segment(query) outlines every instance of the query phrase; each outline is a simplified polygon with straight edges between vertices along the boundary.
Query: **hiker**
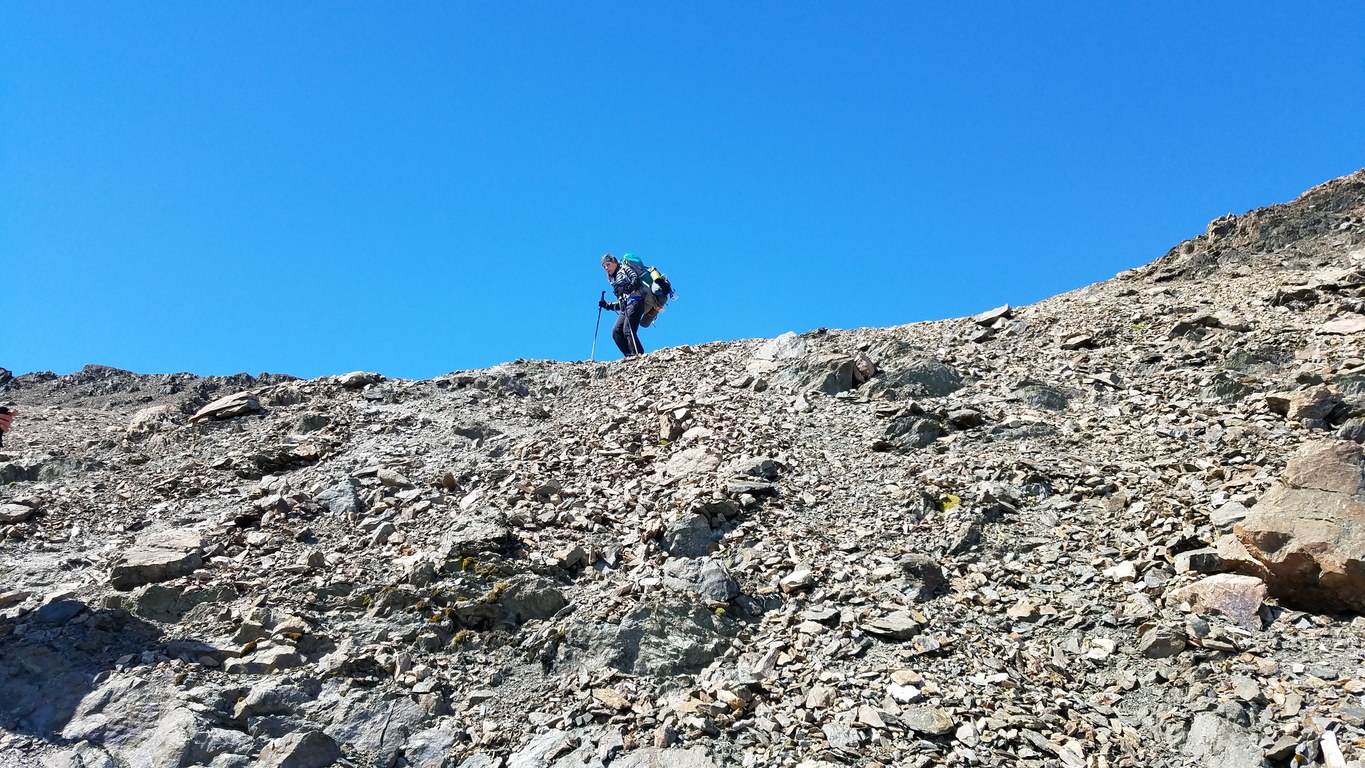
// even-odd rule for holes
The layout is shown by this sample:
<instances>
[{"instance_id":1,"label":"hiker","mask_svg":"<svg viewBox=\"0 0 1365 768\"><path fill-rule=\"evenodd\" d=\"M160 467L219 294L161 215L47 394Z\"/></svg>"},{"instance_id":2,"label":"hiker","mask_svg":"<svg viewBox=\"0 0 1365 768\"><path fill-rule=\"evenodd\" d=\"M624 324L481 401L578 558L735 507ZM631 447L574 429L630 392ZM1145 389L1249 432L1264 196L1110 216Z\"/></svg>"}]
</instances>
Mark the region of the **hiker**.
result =
<instances>
[{"instance_id":1,"label":"hiker","mask_svg":"<svg viewBox=\"0 0 1365 768\"><path fill-rule=\"evenodd\" d=\"M641 280L642 272L634 267L630 261L620 262L611 254L605 254L602 258L602 264L617 301L613 302L599 301L599 308L618 311L619 315L613 327L612 336L620 351L627 358L643 354L643 349L638 336L638 329L647 308L645 289Z\"/></svg>"},{"instance_id":2,"label":"hiker","mask_svg":"<svg viewBox=\"0 0 1365 768\"><path fill-rule=\"evenodd\" d=\"M0 435L9 432L11 427L14 416L18 414L18 411L4 406L0 406Z\"/></svg>"}]
</instances>

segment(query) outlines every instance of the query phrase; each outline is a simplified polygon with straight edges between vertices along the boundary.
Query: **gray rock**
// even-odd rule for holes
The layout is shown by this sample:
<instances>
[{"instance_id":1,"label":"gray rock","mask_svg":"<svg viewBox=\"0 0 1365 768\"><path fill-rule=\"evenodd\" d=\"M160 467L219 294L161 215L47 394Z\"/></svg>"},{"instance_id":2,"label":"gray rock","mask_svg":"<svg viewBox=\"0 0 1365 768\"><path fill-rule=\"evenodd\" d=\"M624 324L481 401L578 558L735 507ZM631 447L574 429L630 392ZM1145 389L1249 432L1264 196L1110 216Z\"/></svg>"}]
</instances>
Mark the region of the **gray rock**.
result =
<instances>
[{"instance_id":1,"label":"gray rock","mask_svg":"<svg viewBox=\"0 0 1365 768\"><path fill-rule=\"evenodd\" d=\"M151 534L139 540L126 553L121 562L112 567L110 582L115 589L126 590L146 584L164 581L187 575L200 566L202 559L202 541L200 532L190 529L170 529Z\"/></svg>"},{"instance_id":2,"label":"gray rock","mask_svg":"<svg viewBox=\"0 0 1365 768\"><path fill-rule=\"evenodd\" d=\"M1245 519L1249 510L1241 503L1233 501L1225 504L1210 514L1210 519L1214 526L1221 531L1228 531L1237 523Z\"/></svg>"},{"instance_id":3,"label":"gray rock","mask_svg":"<svg viewBox=\"0 0 1365 768\"><path fill-rule=\"evenodd\" d=\"M857 364L853 357L838 353L816 353L777 373L772 378L772 383L798 392L816 391L829 395L834 395L852 389Z\"/></svg>"},{"instance_id":4,"label":"gray rock","mask_svg":"<svg viewBox=\"0 0 1365 768\"><path fill-rule=\"evenodd\" d=\"M1177 554L1174 559L1174 565L1177 573L1192 573L1211 574L1226 570L1227 566L1216 548L1202 548L1201 549L1182 552Z\"/></svg>"},{"instance_id":5,"label":"gray rock","mask_svg":"<svg viewBox=\"0 0 1365 768\"><path fill-rule=\"evenodd\" d=\"M697 558L706 556L717 536L706 516L699 514L684 514L669 522L663 536L663 544L666 551L675 558Z\"/></svg>"},{"instance_id":6,"label":"gray rock","mask_svg":"<svg viewBox=\"0 0 1365 768\"><path fill-rule=\"evenodd\" d=\"M413 734L404 746L403 753L409 765L415 768L451 768L456 765L454 756L457 746L461 743L463 734L449 727L439 726ZM468 765L468 760L460 766Z\"/></svg>"},{"instance_id":7,"label":"gray rock","mask_svg":"<svg viewBox=\"0 0 1365 768\"><path fill-rule=\"evenodd\" d=\"M344 388L354 390L361 389L371 384L378 383L385 379L382 375L375 373L360 371L354 371L337 377L337 383Z\"/></svg>"},{"instance_id":8,"label":"gray rock","mask_svg":"<svg viewBox=\"0 0 1365 768\"><path fill-rule=\"evenodd\" d=\"M808 347L806 340L793 332L787 332L763 343L755 354L755 357L761 360L788 360L800 358L806 354Z\"/></svg>"},{"instance_id":9,"label":"gray rock","mask_svg":"<svg viewBox=\"0 0 1365 768\"><path fill-rule=\"evenodd\" d=\"M1210 711L1195 715L1190 727L1185 746L1185 754L1198 765L1217 766L1224 768L1268 768L1269 764L1264 758L1254 735Z\"/></svg>"},{"instance_id":10,"label":"gray rock","mask_svg":"<svg viewBox=\"0 0 1365 768\"><path fill-rule=\"evenodd\" d=\"M610 768L720 768L705 748L692 748L688 749L647 747L624 753L610 764Z\"/></svg>"},{"instance_id":11,"label":"gray rock","mask_svg":"<svg viewBox=\"0 0 1365 768\"><path fill-rule=\"evenodd\" d=\"M218 602L230 602L236 598L236 592L229 588L221 586L197 589L183 589L168 587L162 584L149 584L135 590L123 603L131 613L146 619L162 622L177 622L198 606Z\"/></svg>"},{"instance_id":12,"label":"gray rock","mask_svg":"<svg viewBox=\"0 0 1365 768\"><path fill-rule=\"evenodd\" d=\"M837 750L855 751L862 747L865 741L865 735L863 731L854 727L850 723L838 722L823 724L822 729L831 747Z\"/></svg>"},{"instance_id":13,"label":"gray rock","mask_svg":"<svg viewBox=\"0 0 1365 768\"><path fill-rule=\"evenodd\" d=\"M418 703L406 697L389 697L381 693L372 695L354 692L344 697L327 697L321 701L327 705L333 723L324 729L325 734L337 743L346 745L348 750L369 756L367 760L360 764L380 768L392 766L411 734L425 730L425 725L431 718Z\"/></svg>"},{"instance_id":14,"label":"gray rock","mask_svg":"<svg viewBox=\"0 0 1365 768\"><path fill-rule=\"evenodd\" d=\"M12 503L0 504L0 524L15 524L23 522L29 519L35 511L32 507L24 505Z\"/></svg>"},{"instance_id":15,"label":"gray rock","mask_svg":"<svg viewBox=\"0 0 1365 768\"><path fill-rule=\"evenodd\" d=\"M551 730L534 738L525 746L507 758L506 768L551 768L559 765L560 759L566 757L580 765L584 762L581 756L575 760L575 753L579 753L583 750L582 739L568 732L560 730Z\"/></svg>"},{"instance_id":16,"label":"gray rock","mask_svg":"<svg viewBox=\"0 0 1365 768\"><path fill-rule=\"evenodd\" d=\"M663 473L667 478L681 478L713 472L720 466L720 459L704 447L696 447L686 449L675 454L664 464Z\"/></svg>"},{"instance_id":17,"label":"gray rock","mask_svg":"<svg viewBox=\"0 0 1365 768\"><path fill-rule=\"evenodd\" d=\"M298 667L304 663L304 659L295 647L286 645L273 645L265 648L259 648L250 655L240 658L228 659L223 666L223 670L229 674L239 674L262 675Z\"/></svg>"},{"instance_id":18,"label":"gray rock","mask_svg":"<svg viewBox=\"0 0 1365 768\"><path fill-rule=\"evenodd\" d=\"M721 562L712 557L699 558L672 558L665 565L665 586L674 589L696 593L708 601L717 602L727 602L738 595L738 585Z\"/></svg>"},{"instance_id":19,"label":"gray rock","mask_svg":"<svg viewBox=\"0 0 1365 768\"><path fill-rule=\"evenodd\" d=\"M317 684L313 684L311 692L289 681L274 679L266 679L254 686L247 695L237 702L232 715L237 719L275 715L286 715L295 713L317 697Z\"/></svg>"},{"instance_id":20,"label":"gray rock","mask_svg":"<svg viewBox=\"0 0 1365 768\"><path fill-rule=\"evenodd\" d=\"M41 624L49 624L53 625L65 623L85 610L85 604L78 600L61 600L46 604L32 614L33 620Z\"/></svg>"},{"instance_id":21,"label":"gray rock","mask_svg":"<svg viewBox=\"0 0 1365 768\"><path fill-rule=\"evenodd\" d=\"M729 636L734 630L697 601L677 602L667 598L644 599L616 625L599 626L576 624L567 634L566 644L571 660L582 668L595 671L608 667L628 674L668 676L697 673L713 661L730 646Z\"/></svg>"},{"instance_id":22,"label":"gray rock","mask_svg":"<svg viewBox=\"0 0 1365 768\"><path fill-rule=\"evenodd\" d=\"M980 313L971 317L971 321L977 325L984 327L989 327L994 325L1000 320L1012 317L1013 309L1010 305L1006 305Z\"/></svg>"},{"instance_id":23,"label":"gray rock","mask_svg":"<svg viewBox=\"0 0 1365 768\"><path fill-rule=\"evenodd\" d=\"M1055 411L1059 412L1067 409L1071 398L1075 397L1078 393L1031 380L1024 380L1017 385L1013 393L1014 397L1029 407L1041 410Z\"/></svg>"},{"instance_id":24,"label":"gray rock","mask_svg":"<svg viewBox=\"0 0 1365 768\"><path fill-rule=\"evenodd\" d=\"M898 611L870 621L863 624L863 629L870 634L892 641L904 641L915 637L922 629L922 624L914 618L910 611Z\"/></svg>"},{"instance_id":25,"label":"gray rock","mask_svg":"<svg viewBox=\"0 0 1365 768\"><path fill-rule=\"evenodd\" d=\"M518 626L528 621L548 619L560 611L568 604L562 592L556 588L547 580L531 574L523 574L512 578L500 592L496 601L502 612L503 619L514 626Z\"/></svg>"},{"instance_id":26,"label":"gray rock","mask_svg":"<svg viewBox=\"0 0 1365 768\"><path fill-rule=\"evenodd\" d=\"M947 431L944 424L936 418L928 415L906 415L892 420L884 429L884 438L904 450L922 449L933 443Z\"/></svg>"},{"instance_id":27,"label":"gray rock","mask_svg":"<svg viewBox=\"0 0 1365 768\"><path fill-rule=\"evenodd\" d=\"M915 358L903 361L886 363L876 381L876 391L895 390L900 396L923 397L945 397L963 388L963 381L955 368L933 358Z\"/></svg>"},{"instance_id":28,"label":"gray rock","mask_svg":"<svg viewBox=\"0 0 1365 768\"><path fill-rule=\"evenodd\" d=\"M1186 648L1186 639L1183 633L1173 628L1162 626L1155 626L1140 634L1137 647L1139 652L1144 656L1152 659L1165 658L1177 655Z\"/></svg>"},{"instance_id":29,"label":"gray rock","mask_svg":"<svg viewBox=\"0 0 1365 768\"><path fill-rule=\"evenodd\" d=\"M485 754L475 754L467 758L459 764L458 768L505 768L505 763L504 757Z\"/></svg>"},{"instance_id":30,"label":"gray rock","mask_svg":"<svg viewBox=\"0 0 1365 768\"><path fill-rule=\"evenodd\" d=\"M912 553L901 558L901 568L907 583L906 594L919 602L933 599L945 585L946 580L942 569L936 561L928 556L916 553Z\"/></svg>"},{"instance_id":31,"label":"gray rock","mask_svg":"<svg viewBox=\"0 0 1365 768\"><path fill-rule=\"evenodd\" d=\"M482 509L477 511L454 513L446 519L443 532L435 556L444 571L460 571L464 558L504 554L509 547L510 533L502 513L491 509Z\"/></svg>"},{"instance_id":32,"label":"gray rock","mask_svg":"<svg viewBox=\"0 0 1365 768\"><path fill-rule=\"evenodd\" d=\"M1337 433L1338 439L1359 443L1365 443L1365 418L1358 417L1349 419L1342 424Z\"/></svg>"},{"instance_id":33,"label":"gray rock","mask_svg":"<svg viewBox=\"0 0 1365 768\"><path fill-rule=\"evenodd\" d=\"M315 496L314 500L334 514L341 515L356 515L363 509L356 491L355 481L345 477Z\"/></svg>"},{"instance_id":34,"label":"gray rock","mask_svg":"<svg viewBox=\"0 0 1365 768\"><path fill-rule=\"evenodd\" d=\"M106 751L97 745L87 741L83 741L70 748L44 758L41 764L43 768L119 768Z\"/></svg>"},{"instance_id":35,"label":"gray rock","mask_svg":"<svg viewBox=\"0 0 1365 768\"><path fill-rule=\"evenodd\" d=\"M723 470L725 474L740 476L754 477L769 481L776 481L779 475L778 466L773 460L767 457L754 457L739 460L728 465Z\"/></svg>"},{"instance_id":36,"label":"gray rock","mask_svg":"<svg viewBox=\"0 0 1365 768\"><path fill-rule=\"evenodd\" d=\"M269 743L261 751L255 764L257 768L329 768L342 758L343 754L337 743L327 735L317 730L307 730L290 734Z\"/></svg>"},{"instance_id":37,"label":"gray rock","mask_svg":"<svg viewBox=\"0 0 1365 768\"><path fill-rule=\"evenodd\" d=\"M243 392L227 396L216 400L204 406L190 418L190 423L198 423L211 420L224 420L240 416L263 413L263 409L255 395L247 392Z\"/></svg>"},{"instance_id":38,"label":"gray rock","mask_svg":"<svg viewBox=\"0 0 1365 768\"><path fill-rule=\"evenodd\" d=\"M899 715L900 719L905 726L917 732L933 736L943 735L955 729L957 724L951 715L941 707L929 706L909 706L902 709Z\"/></svg>"}]
</instances>

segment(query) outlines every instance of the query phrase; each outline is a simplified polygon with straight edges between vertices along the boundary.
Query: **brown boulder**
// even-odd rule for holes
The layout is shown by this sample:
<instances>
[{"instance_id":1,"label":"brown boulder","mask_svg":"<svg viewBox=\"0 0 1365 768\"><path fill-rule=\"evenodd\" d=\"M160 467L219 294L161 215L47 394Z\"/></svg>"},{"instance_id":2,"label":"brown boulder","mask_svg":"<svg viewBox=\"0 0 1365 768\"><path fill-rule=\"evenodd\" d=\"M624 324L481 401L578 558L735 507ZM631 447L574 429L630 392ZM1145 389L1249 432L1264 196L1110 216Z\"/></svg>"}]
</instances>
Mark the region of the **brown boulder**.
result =
<instances>
[{"instance_id":1,"label":"brown boulder","mask_svg":"<svg viewBox=\"0 0 1365 768\"><path fill-rule=\"evenodd\" d=\"M1283 477L1285 484L1272 487L1235 527L1233 535L1219 540L1219 555L1237 570L1264 579L1271 594L1289 604L1315 610L1344 610L1365 611L1365 495L1365 472L1360 445L1348 443L1306 446L1290 462Z\"/></svg>"},{"instance_id":2,"label":"brown boulder","mask_svg":"<svg viewBox=\"0 0 1365 768\"><path fill-rule=\"evenodd\" d=\"M1353 495L1365 492L1365 456L1359 443L1337 442L1322 446L1312 443L1293 457L1286 467L1283 477L1284 483L1291 488L1316 490Z\"/></svg>"},{"instance_id":3,"label":"brown boulder","mask_svg":"<svg viewBox=\"0 0 1365 768\"><path fill-rule=\"evenodd\" d=\"M1316 390L1267 395L1266 401L1270 410L1292 421L1299 422L1305 420L1323 420L1341 403L1341 397L1324 387Z\"/></svg>"}]
</instances>

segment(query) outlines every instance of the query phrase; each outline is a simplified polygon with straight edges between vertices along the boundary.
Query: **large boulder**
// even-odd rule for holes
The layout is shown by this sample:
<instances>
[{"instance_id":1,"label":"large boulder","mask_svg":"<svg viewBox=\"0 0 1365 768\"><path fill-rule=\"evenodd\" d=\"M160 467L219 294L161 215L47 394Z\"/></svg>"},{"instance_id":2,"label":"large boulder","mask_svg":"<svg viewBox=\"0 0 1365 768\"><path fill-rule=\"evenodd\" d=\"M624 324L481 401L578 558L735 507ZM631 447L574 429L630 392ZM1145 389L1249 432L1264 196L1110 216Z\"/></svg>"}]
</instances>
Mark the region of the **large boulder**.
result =
<instances>
[{"instance_id":1,"label":"large boulder","mask_svg":"<svg viewBox=\"0 0 1365 768\"><path fill-rule=\"evenodd\" d=\"M936 359L928 357L916 357L885 362L876 381L875 392L894 392L901 397L944 397L962 388L963 384L961 376L956 369Z\"/></svg>"},{"instance_id":2,"label":"large boulder","mask_svg":"<svg viewBox=\"0 0 1365 768\"><path fill-rule=\"evenodd\" d=\"M828 395L835 395L853 388L858 365L854 357L839 353L817 353L804 358L773 376L772 383L799 392L818 391Z\"/></svg>"},{"instance_id":3,"label":"large boulder","mask_svg":"<svg viewBox=\"0 0 1365 768\"><path fill-rule=\"evenodd\" d=\"M607 667L631 675L649 675L663 677L698 674L730 647L729 637L736 629L697 600L663 596L641 602L616 624L599 624L595 622L580 622L571 627L564 640L569 661L579 668L597 673Z\"/></svg>"},{"instance_id":4,"label":"large boulder","mask_svg":"<svg viewBox=\"0 0 1365 768\"><path fill-rule=\"evenodd\" d=\"M241 392L218 399L204 406L190 418L190 423L199 423L214 420L224 420L240 416L263 413L263 409L255 395L249 392Z\"/></svg>"},{"instance_id":5,"label":"large boulder","mask_svg":"<svg viewBox=\"0 0 1365 768\"><path fill-rule=\"evenodd\" d=\"M1272 487L1234 528L1233 533L1218 540L1219 555L1237 570L1264 579L1270 594L1289 604L1311 609L1365 611L1365 492L1365 457L1359 444L1335 442L1306 445L1288 462L1282 484Z\"/></svg>"},{"instance_id":6,"label":"large boulder","mask_svg":"<svg viewBox=\"0 0 1365 768\"><path fill-rule=\"evenodd\" d=\"M765 342L755 353L755 357L760 360L786 360L799 358L806 354L808 346L806 339L790 331Z\"/></svg>"}]
</instances>

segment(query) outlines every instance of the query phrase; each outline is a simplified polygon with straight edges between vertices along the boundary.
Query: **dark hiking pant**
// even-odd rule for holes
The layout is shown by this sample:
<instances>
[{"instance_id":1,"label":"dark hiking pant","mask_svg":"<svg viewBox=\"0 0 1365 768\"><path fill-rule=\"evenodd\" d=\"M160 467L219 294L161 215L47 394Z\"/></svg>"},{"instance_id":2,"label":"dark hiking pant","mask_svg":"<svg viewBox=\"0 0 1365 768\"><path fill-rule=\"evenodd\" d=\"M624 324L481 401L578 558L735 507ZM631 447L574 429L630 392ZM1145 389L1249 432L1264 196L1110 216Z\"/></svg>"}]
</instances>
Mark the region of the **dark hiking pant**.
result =
<instances>
[{"instance_id":1,"label":"dark hiking pant","mask_svg":"<svg viewBox=\"0 0 1365 768\"><path fill-rule=\"evenodd\" d=\"M643 349L638 336L638 328L645 309L645 302L639 298L634 300L626 300L613 327L612 336L616 344L624 356L629 357L642 354Z\"/></svg>"}]
</instances>

